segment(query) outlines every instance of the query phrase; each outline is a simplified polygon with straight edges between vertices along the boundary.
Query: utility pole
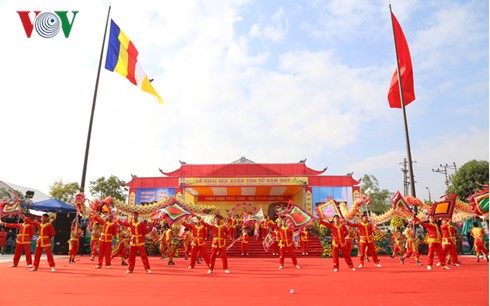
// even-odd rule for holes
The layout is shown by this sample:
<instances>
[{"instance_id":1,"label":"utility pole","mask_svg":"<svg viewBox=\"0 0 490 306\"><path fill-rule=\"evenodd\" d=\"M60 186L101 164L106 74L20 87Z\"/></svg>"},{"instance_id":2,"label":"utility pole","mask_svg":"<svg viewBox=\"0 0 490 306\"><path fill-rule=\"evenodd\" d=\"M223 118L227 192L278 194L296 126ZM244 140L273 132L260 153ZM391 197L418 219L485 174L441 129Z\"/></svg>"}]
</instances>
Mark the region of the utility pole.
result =
<instances>
[{"instance_id":1,"label":"utility pole","mask_svg":"<svg viewBox=\"0 0 490 306\"><path fill-rule=\"evenodd\" d=\"M409 176L408 162L406 158L404 158L403 162L402 162L398 164L403 165L403 168L401 170L403 173L403 181L404 191L404 195L408 195L410 183ZM416 163L416 161L413 161L413 163ZM415 184L415 181L414 182Z\"/></svg>"},{"instance_id":2,"label":"utility pole","mask_svg":"<svg viewBox=\"0 0 490 306\"><path fill-rule=\"evenodd\" d=\"M452 179L452 175L448 175L448 169L451 170L457 171L457 167L455 163L454 161L452 165L448 165L447 162L445 165L439 164L440 168L434 169L431 170L434 172L440 173L445 175L445 178L446 192L449 188L450 180Z\"/></svg>"}]
</instances>

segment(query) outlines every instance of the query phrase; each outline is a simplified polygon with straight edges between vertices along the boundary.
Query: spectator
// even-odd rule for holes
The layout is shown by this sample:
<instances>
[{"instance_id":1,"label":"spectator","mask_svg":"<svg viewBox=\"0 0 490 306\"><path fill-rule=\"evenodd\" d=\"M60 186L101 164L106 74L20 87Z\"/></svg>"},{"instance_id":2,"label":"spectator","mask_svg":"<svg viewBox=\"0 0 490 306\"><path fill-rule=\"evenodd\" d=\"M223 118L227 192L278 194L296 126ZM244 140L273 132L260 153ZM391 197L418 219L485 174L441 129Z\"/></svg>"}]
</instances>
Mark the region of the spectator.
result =
<instances>
[{"instance_id":1,"label":"spectator","mask_svg":"<svg viewBox=\"0 0 490 306\"><path fill-rule=\"evenodd\" d=\"M471 236L471 231L468 231L466 237L467 235L467 238L469 246L469 253L470 255L473 254L474 239L472 235Z\"/></svg>"},{"instance_id":2,"label":"spectator","mask_svg":"<svg viewBox=\"0 0 490 306\"><path fill-rule=\"evenodd\" d=\"M11 238L13 237L9 237L7 240L6 245L6 254L12 254L13 247L15 243L15 241Z\"/></svg>"},{"instance_id":3,"label":"spectator","mask_svg":"<svg viewBox=\"0 0 490 306\"><path fill-rule=\"evenodd\" d=\"M7 232L6 232L4 227L1 227L0 230L0 255L3 255L5 252L7 244Z\"/></svg>"}]
</instances>

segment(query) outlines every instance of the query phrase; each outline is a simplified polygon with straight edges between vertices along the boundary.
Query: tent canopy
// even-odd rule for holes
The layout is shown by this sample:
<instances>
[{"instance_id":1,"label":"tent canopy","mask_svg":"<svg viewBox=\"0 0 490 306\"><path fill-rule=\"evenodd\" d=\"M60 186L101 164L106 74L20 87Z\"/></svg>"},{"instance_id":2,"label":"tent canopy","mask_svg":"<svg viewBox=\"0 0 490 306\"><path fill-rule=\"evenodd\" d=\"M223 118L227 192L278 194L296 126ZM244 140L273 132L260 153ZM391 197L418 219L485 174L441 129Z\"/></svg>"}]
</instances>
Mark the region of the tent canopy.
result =
<instances>
[{"instance_id":1,"label":"tent canopy","mask_svg":"<svg viewBox=\"0 0 490 306\"><path fill-rule=\"evenodd\" d=\"M34 203L30 208L30 209L35 210L46 212L67 213L76 213L76 208L66 203L55 198L51 198L53 199L50 199Z\"/></svg>"}]
</instances>

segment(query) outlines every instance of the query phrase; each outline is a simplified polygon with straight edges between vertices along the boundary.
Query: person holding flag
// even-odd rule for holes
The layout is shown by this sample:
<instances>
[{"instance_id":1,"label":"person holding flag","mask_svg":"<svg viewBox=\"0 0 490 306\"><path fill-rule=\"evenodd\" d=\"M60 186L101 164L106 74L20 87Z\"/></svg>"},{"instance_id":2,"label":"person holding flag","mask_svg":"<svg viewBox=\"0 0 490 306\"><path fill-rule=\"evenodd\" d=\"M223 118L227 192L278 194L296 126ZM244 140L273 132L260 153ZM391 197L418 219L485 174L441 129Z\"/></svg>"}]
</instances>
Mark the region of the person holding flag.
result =
<instances>
[{"instance_id":1,"label":"person holding flag","mask_svg":"<svg viewBox=\"0 0 490 306\"><path fill-rule=\"evenodd\" d=\"M441 231L439 225L435 222L435 218L433 215L429 215L429 219L427 223L420 223L419 219L414 218L413 222L418 223L427 230L427 234L426 234L428 242L429 247L428 252L428 261L427 270L432 270L433 260L436 251L438 254L440 264L443 270L450 270L450 268L446 266L446 261L445 254L442 248L441 241Z\"/></svg>"},{"instance_id":2,"label":"person holding flag","mask_svg":"<svg viewBox=\"0 0 490 306\"><path fill-rule=\"evenodd\" d=\"M347 227L345 226L345 222L340 222L340 218L339 215L334 215L331 222L327 222L321 219L318 223L319 225L323 225L330 229L332 234L332 255L334 267L334 272L339 272L339 250L341 251L344 259L348 266L352 271L356 271L353 264L350 254L347 250L347 246L346 237L348 233Z\"/></svg>"},{"instance_id":3,"label":"person holding flag","mask_svg":"<svg viewBox=\"0 0 490 306\"><path fill-rule=\"evenodd\" d=\"M229 274L228 263L226 253L226 239L229 234L229 229L225 224L222 216L216 215L214 219L214 225L211 225L205 222L202 223L206 228L212 231L213 238L212 243L212 249L210 259L210 264L208 274L210 274L213 272L217 255L219 254L221 258L223 264L223 268L227 274Z\"/></svg>"},{"instance_id":4,"label":"person holding flag","mask_svg":"<svg viewBox=\"0 0 490 306\"><path fill-rule=\"evenodd\" d=\"M300 269L297 260L294 250L293 245L294 240L293 235L293 230L289 227L287 219L283 217L279 226L275 224L270 224L270 227L275 229L279 234L280 239L279 244L279 249L280 247L279 254L280 254L279 258L280 264L279 269L283 269L284 265L284 259L287 250L291 257L294 266L298 269Z\"/></svg>"}]
</instances>

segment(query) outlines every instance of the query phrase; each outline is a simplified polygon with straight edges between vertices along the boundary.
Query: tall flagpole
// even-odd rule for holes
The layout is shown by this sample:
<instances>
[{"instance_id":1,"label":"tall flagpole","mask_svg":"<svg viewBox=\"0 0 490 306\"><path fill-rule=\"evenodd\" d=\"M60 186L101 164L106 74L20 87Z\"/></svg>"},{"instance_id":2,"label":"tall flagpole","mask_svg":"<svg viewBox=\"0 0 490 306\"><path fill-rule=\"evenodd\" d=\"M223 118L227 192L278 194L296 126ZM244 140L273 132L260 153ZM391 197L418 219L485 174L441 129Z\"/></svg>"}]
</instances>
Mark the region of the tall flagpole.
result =
<instances>
[{"instance_id":1,"label":"tall flagpole","mask_svg":"<svg viewBox=\"0 0 490 306\"><path fill-rule=\"evenodd\" d=\"M84 162L81 183L81 191L83 192L85 188L86 173L89 153L91 136L93 121L97 95L99 81L102 62L105 45L106 36L111 7L111 5L109 5L104 33L98 68L94 93L91 114L89 124L88 133L85 152Z\"/></svg>"},{"instance_id":2,"label":"tall flagpole","mask_svg":"<svg viewBox=\"0 0 490 306\"><path fill-rule=\"evenodd\" d=\"M398 53L396 40L395 29L392 12L391 3L389 5L393 31L395 47L396 60L397 64L397 71L399 88L400 92L401 104L403 112L404 124L405 133L406 141L407 155L409 171L410 187L410 196L416 197L412 160L410 143L409 136L407 119L403 92L402 83Z\"/></svg>"}]
</instances>

